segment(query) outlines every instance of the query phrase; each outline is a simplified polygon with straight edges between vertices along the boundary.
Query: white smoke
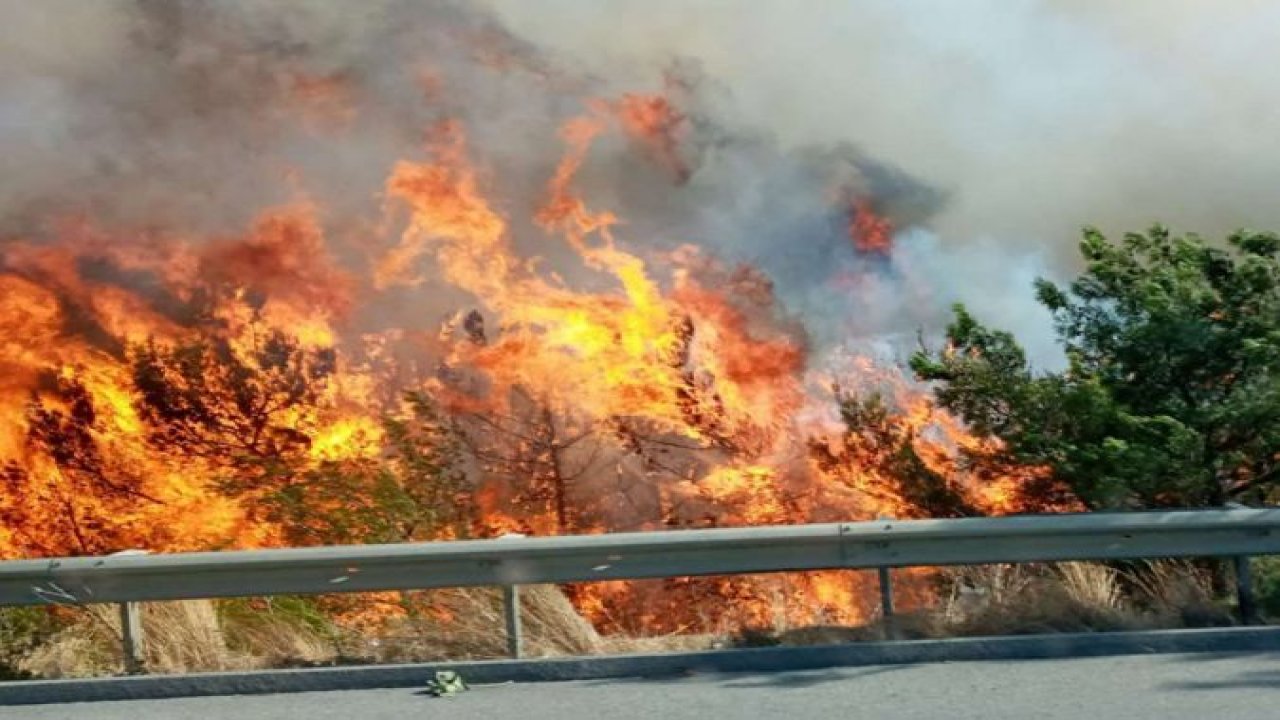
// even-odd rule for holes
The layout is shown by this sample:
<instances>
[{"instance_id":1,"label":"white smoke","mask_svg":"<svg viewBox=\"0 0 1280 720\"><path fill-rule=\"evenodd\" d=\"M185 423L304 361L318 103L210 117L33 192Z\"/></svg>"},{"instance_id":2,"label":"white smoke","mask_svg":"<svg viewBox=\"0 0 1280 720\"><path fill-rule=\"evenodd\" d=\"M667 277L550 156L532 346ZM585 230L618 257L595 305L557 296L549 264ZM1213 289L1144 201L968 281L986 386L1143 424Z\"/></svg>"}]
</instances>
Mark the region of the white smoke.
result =
<instances>
[{"instance_id":1,"label":"white smoke","mask_svg":"<svg viewBox=\"0 0 1280 720\"><path fill-rule=\"evenodd\" d=\"M381 204L381 182L396 159L419 155L425 128L442 117L460 117L522 249L554 260L563 250L524 224L561 150L554 131L590 98L664 89L664 77L676 76L695 130L681 148L694 167L688 183L678 184L616 133L597 145L579 181L591 203L626 218L621 237L640 251L693 243L766 269L791 313L805 321L820 348L847 340L908 348L919 331L936 337L953 302L964 301L990 323L1017 331L1040 366L1059 362L1046 317L1030 297L1033 276L1069 277L1079 226L1093 223L1111 231L1140 228L1155 220L1212 235L1240 226L1280 227L1280 207L1270 200L1280 162L1270 138L1277 112L1269 75L1280 53L1268 36L1280 9L1266 2L969 2L873 0L856 4L651 0L319 3L2 0L5 39L0 45L0 148L11 169L0 177L0 239L39 236L51 217L80 212L108 223L168 225L211 235L239 232L259 210L303 193L320 201L331 234L348 239L353 259ZM876 198L901 228L891 257L855 254L847 236L847 212L830 195L842 181ZM290 76L342 80L357 114L339 130L308 128L287 98ZM421 298L391 294L380 302L389 323L420 310Z\"/></svg>"},{"instance_id":2,"label":"white smoke","mask_svg":"<svg viewBox=\"0 0 1280 720\"><path fill-rule=\"evenodd\" d=\"M679 0L546 1L488 0L515 32L606 72L630 74L665 57L694 57L724 85L741 122L773 132L785 146L852 142L947 193L948 203L929 223L937 239L910 243L913 273L930 266L939 307L963 299L993 323L1025 331L1041 362L1054 362L1043 317L1032 306L1027 274L1071 275L1074 269L1079 227L1093 224L1113 233L1144 228L1154 221L1216 237L1238 227L1280 228L1280 206L1273 198L1280 172L1280 147L1272 139L1280 111L1271 71L1280 61L1274 30L1280 20L1280 6L1264 0L1129 0L1120 4L1109 0L870 0L854 3L759 0L751 3ZM941 255L920 254L925 245Z\"/></svg>"},{"instance_id":3,"label":"white smoke","mask_svg":"<svg viewBox=\"0 0 1280 720\"><path fill-rule=\"evenodd\" d=\"M952 202L935 225L961 242L986 235L1025 245L1070 241L1081 223L1128 229L1158 219L1206 233L1280 223L1271 188L1277 177L1276 149L1271 137L1278 111L1271 70L1280 59L1273 29L1280 20L1280 6L1264 0L1128 0L1014 1L874 0L852 3L731 2L671 0L602 0L598 2L489 0L516 33L601 68L637 69L666 57L694 57L729 89L745 123L772 130L788 145L851 141L952 192Z\"/></svg>"}]
</instances>

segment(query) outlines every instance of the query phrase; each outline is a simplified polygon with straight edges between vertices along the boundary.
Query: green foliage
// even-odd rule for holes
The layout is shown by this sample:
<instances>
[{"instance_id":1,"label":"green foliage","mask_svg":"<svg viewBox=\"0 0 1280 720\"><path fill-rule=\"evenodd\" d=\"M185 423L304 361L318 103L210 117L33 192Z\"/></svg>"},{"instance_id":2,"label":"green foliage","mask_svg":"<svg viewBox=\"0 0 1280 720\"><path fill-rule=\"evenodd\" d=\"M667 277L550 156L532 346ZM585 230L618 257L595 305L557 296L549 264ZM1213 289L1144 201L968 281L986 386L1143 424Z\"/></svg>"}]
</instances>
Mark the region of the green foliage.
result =
<instances>
[{"instance_id":1,"label":"green foliage","mask_svg":"<svg viewBox=\"0 0 1280 720\"><path fill-rule=\"evenodd\" d=\"M427 397L416 392L407 396L410 417L384 419L387 446L384 458L325 462L257 499L269 518L281 524L293 544L344 544L405 542L466 535L471 517L470 496L460 464L460 452L455 433L441 418Z\"/></svg>"},{"instance_id":2,"label":"green foliage","mask_svg":"<svg viewBox=\"0 0 1280 720\"><path fill-rule=\"evenodd\" d=\"M48 607L0 607L0 680L21 678L25 675L18 668L19 661L33 649L54 635L61 626L52 609Z\"/></svg>"},{"instance_id":3,"label":"green foliage","mask_svg":"<svg viewBox=\"0 0 1280 720\"><path fill-rule=\"evenodd\" d=\"M218 617L232 640L236 640L235 630L247 631L271 623L280 623L301 629L320 637L332 636L336 631L328 614L322 609L320 599L315 597L290 595L279 595L259 598L231 598L218 601L217 610Z\"/></svg>"},{"instance_id":4,"label":"green foliage","mask_svg":"<svg viewBox=\"0 0 1280 720\"><path fill-rule=\"evenodd\" d=\"M1263 615L1272 620L1280 619L1280 556L1255 557L1251 560L1256 602Z\"/></svg>"},{"instance_id":5,"label":"green foliage","mask_svg":"<svg viewBox=\"0 0 1280 720\"><path fill-rule=\"evenodd\" d=\"M917 352L911 364L919 377L939 382L936 392L940 404L964 417L978 433L1000 438L1007 445L1002 460L1047 466L1083 502L1091 508L1219 505L1231 501L1263 501L1276 492L1280 461L1280 239L1276 235L1241 231L1228 238L1227 249L1214 247L1193 235L1174 237L1160 226L1144 234L1130 234L1117 244L1088 229L1081 244L1086 271L1066 289L1040 279L1036 285L1038 300L1050 311L1070 365L1064 372L1033 373L1022 349L1010 333L988 329L957 305L945 352Z\"/></svg>"}]
</instances>

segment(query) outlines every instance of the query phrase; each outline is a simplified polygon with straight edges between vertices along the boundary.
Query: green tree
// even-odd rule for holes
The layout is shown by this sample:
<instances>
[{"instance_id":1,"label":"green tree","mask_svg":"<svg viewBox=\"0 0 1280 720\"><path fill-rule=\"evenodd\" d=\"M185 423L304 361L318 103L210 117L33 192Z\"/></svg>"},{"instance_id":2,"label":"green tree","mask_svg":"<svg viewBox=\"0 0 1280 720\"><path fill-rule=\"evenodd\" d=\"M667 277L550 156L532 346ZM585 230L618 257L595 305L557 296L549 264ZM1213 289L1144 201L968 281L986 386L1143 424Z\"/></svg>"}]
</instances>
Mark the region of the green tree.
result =
<instances>
[{"instance_id":1,"label":"green tree","mask_svg":"<svg viewBox=\"0 0 1280 720\"><path fill-rule=\"evenodd\" d=\"M1225 247L1216 247L1193 235L1175 237L1159 225L1144 234L1131 233L1113 243L1096 230L1086 230L1080 248L1086 264L1083 274L1065 289L1045 280L1036 281L1037 298L1051 313L1069 365L1061 372L1035 372L1012 334L987 328L957 305L945 351L920 351L911 360L918 377L939 382L935 393L941 405L963 417L977 432L1004 441L998 460L1048 466L1054 479L1090 508L1200 506L1274 499L1280 478L1280 238L1273 234L1242 231L1230 236Z\"/></svg>"},{"instance_id":2,"label":"green tree","mask_svg":"<svg viewBox=\"0 0 1280 720\"><path fill-rule=\"evenodd\" d=\"M385 418L386 450L382 458L327 462L301 473L294 482L281 485L257 499L269 518L280 524L292 545L409 542L468 535L473 514L470 488L461 466L460 446L455 430L444 422L427 396L413 392L406 397L411 411L408 418Z\"/></svg>"}]
</instances>

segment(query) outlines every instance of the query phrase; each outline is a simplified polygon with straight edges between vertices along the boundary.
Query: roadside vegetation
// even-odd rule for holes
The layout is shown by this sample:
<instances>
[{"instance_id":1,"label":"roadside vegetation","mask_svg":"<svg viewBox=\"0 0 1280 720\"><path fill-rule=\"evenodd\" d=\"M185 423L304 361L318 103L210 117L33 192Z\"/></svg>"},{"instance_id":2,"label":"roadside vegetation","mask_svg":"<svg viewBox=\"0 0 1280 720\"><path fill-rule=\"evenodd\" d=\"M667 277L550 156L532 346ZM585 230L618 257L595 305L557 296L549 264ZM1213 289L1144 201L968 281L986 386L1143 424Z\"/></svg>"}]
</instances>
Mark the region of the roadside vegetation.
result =
<instances>
[{"instance_id":1,"label":"roadside vegetation","mask_svg":"<svg viewBox=\"0 0 1280 720\"><path fill-rule=\"evenodd\" d=\"M1138 562L1121 568L1109 564L1076 562L1051 564L997 565L939 569L930 576L936 591L927 606L901 608L889 624L880 618L858 627L818 626L794 628L749 628L735 635L734 642L740 645L801 645L902 639L1219 627L1238 624L1231 603L1213 591L1211 572L1193 563L1181 561Z\"/></svg>"},{"instance_id":2,"label":"roadside vegetation","mask_svg":"<svg viewBox=\"0 0 1280 720\"><path fill-rule=\"evenodd\" d=\"M1059 371L1033 368L1014 335L987 326L958 306L943 349L919 351L910 362L919 379L933 383L938 405L962 418L984 442L965 450L965 462L981 477L998 477L1004 467L1035 467L1043 470L1017 488L1017 509L1076 507L1094 510L1271 504L1280 496L1280 237L1240 231L1219 245L1157 227L1114 242L1090 229L1081 243L1084 272L1066 287L1038 281L1037 296L1050 313L1068 361ZM477 535L475 510L458 469L467 443L422 394L407 397L408 413L385 424L388 451L377 460L312 463L296 431L262 407L305 413L316 401L305 393L332 370L332 358L273 337L256 362L213 373L210 365L236 356L214 346L132 348L133 371L157 448L179 447L225 461L223 493L248 500L294 544L391 542ZM526 588L523 601L526 654L542 656L738 645L822 643L878 639L1232 625L1231 576L1224 562L1156 562L1152 563L1001 566L926 571L929 602L905 607L890 626L875 620L859 626L745 627L714 634L632 638L600 635L556 587ZM506 654L500 595L491 589L462 589L389 596L376 625L361 621L362 605L348 600L287 598L147 604L143 611L148 669L161 672L494 657ZM122 670L115 606L0 609L0 677L95 675ZM913 453L910 433L891 425L875 398L843 397L841 414L852 437L873 432L901 496L922 515L953 516L975 513L964 497ZM33 436L98 474L96 452L70 453L88 438L69 415L33 406ZM1253 563L1259 605L1264 614L1280 618L1280 558ZM540 492L515 498L532 506L559 508L559 528L574 527L563 483L551 482ZM243 427L254 428L255 444L233 446ZM511 472L525 472L533 461L521 459ZM814 461L839 464L830 454ZM242 402L210 402L225 396Z\"/></svg>"},{"instance_id":3,"label":"roadside vegetation","mask_svg":"<svg viewBox=\"0 0 1280 720\"><path fill-rule=\"evenodd\" d=\"M1051 471L1027 492L1047 503L1065 495L1090 509L1194 507L1275 502L1280 483L1280 237L1269 233L1237 232L1221 247L1193 235L1179 236L1157 226L1146 233L1131 233L1116 243L1088 229L1080 246L1086 271L1065 289L1043 279L1036 283L1037 299L1049 310L1068 365L1057 372L1036 370L1012 334L985 326L962 306L957 305L944 350L918 352L910 363L921 379L935 382L938 404L962 417L978 435L1000 440L973 461L1043 466Z\"/></svg>"},{"instance_id":4,"label":"roadside vegetation","mask_svg":"<svg viewBox=\"0 0 1280 720\"><path fill-rule=\"evenodd\" d=\"M544 657L782 645L809 645L903 639L1232 626L1237 623L1231 603L1213 590L1212 573L1201 565L1183 561L1155 561L1115 566L1096 562L948 568L917 574L929 584L931 603L901 609L890 624L876 617L861 625L751 626L719 634L683 634L648 637L602 636L576 610L563 591L553 586L531 586L521 592L525 656ZM495 658L506 657L501 594L495 589L475 588L413 593L406 599L419 610L382 624L375 633L355 621L343 626L318 599L289 597L249 600L143 603L145 661L149 672L161 673ZM78 609L9 609L0 613L0 632L5 633L4 677L80 677L123 673L117 607L105 605ZM1280 608L1280 599L1267 586L1261 603L1271 613Z\"/></svg>"},{"instance_id":5,"label":"roadside vegetation","mask_svg":"<svg viewBox=\"0 0 1280 720\"><path fill-rule=\"evenodd\" d=\"M147 672L162 673L496 658L507 656L501 591L488 588L462 588L408 594L395 600L402 607L412 609L390 620L380 618L375 631L356 618L340 621L341 608L366 607L384 598L363 602L348 596L327 607L326 599L287 597L245 600L202 600L141 604ZM118 674L124 671L118 610L114 604L79 608L0 610L0 633L4 633L5 654L0 657L0 678L61 678ZM565 593L555 586L524 586L521 595L524 654L530 657L543 657L707 648L720 641L711 635L634 638L601 636L576 610Z\"/></svg>"}]
</instances>

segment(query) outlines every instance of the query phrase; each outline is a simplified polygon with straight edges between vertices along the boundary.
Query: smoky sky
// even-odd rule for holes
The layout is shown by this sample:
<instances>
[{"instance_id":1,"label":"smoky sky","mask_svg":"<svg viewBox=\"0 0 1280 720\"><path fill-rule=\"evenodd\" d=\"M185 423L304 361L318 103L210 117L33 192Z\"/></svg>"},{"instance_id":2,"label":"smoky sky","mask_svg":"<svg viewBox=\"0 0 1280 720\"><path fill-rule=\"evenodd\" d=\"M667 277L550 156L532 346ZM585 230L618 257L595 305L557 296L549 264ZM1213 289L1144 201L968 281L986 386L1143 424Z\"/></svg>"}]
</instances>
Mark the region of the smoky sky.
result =
<instances>
[{"instance_id":1,"label":"smoky sky","mask_svg":"<svg viewBox=\"0 0 1280 720\"><path fill-rule=\"evenodd\" d=\"M1280 228L1280 206L1273 198L1280 176L1280 146L1273 138L1280 110L1272 70L1280 60L1280 6L1265 0L965 0L866 0L855 2L605 0L601 2L488 0L517 32L619 74L666 55L691 56L730 90L732 113L744 123L771 131L785 147L851 141L947 194L948 202L899 258L923 294L967 301L995 323L1012 327L1040 348L1034 354L1051 363L1057 357L1024 285L1035 274L1063 278L1077 271L1076 247L1080 226L1095 225L1113 234L1158 223L1217 237L1239 227ZM880 307L913 302L901 282ZM913 304L929 316L940 303L920 297Z\"/></svg>"},{"instance_id":2,"label":"smoky sky","mask_svg":"<svg viewBox=\"0 0 1280 720\"><path fill-rule=\"evenodd\" d=\"M362 233L374 232L387 173L399 159L420 157L427 128L446 117L463 121L484 182L522 253L562 265L569 252L528 223L562 151L556 128L587 109L586 100L639 92L668 94L685 115L679 150L690 171L677 179L615 129L597 141L577 183L593 208L618 212L620 242L647 258L693 243L731 262L751 262L768 272L788 313L804 323L819 349L848 343L901 353L919 333L936 337L953 302L966 301L981 317L1019 333L1041 365L1058 363L1046 317L1030 297L1034 276L1070 277L1079 227L1091 223L1113 232L1160 222L1213 235L1241 226L1280 227L1280 208L1270 198L1277 178L1276 105L1269 76L1280 57L1280 7L1264 2L1016 2L935 0L826 2L652 0L308 3L3 0L0 51L0 238L40 238L50 217L79 212L106 224L179 228L197 238L239 232L261 209L304 195L322 207L321 220L353 266L368 260ZM891 254L859 254L850 245L844 193L869 197L898 229ZM389 325L458 300L430 282L420 289L390 291L371 304ZM310 106L306 90L319 81L341 87L340 107Z\"/></svg>"},{"instance_id":3,"label":"smoky sky","mask_svg":"<svg viewBox=\"0 0 1280 720\"><path fill-rule=\"evenodd\" d=\"M870 0L843 2L612 0L598 2L489 0L515 31L602 67L632 68L665 55L695 56L730 89L742 121L773 131L787 143L854 142L951 192L952 201L935 226L958 243L985 236L1020 245L1055 246L1072 238L1082 223L1127 230L1157 220L1212 235L1241 226L1280 225L1280 208L1273 200L1280 148L1272 138L1280 110L1271 70L1280 62L1280 6L1264 0L1134 0L1118 3L1101 0Z\"/></svg>"}]
</instances>

